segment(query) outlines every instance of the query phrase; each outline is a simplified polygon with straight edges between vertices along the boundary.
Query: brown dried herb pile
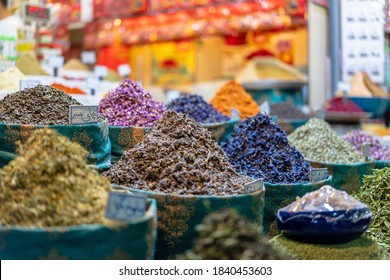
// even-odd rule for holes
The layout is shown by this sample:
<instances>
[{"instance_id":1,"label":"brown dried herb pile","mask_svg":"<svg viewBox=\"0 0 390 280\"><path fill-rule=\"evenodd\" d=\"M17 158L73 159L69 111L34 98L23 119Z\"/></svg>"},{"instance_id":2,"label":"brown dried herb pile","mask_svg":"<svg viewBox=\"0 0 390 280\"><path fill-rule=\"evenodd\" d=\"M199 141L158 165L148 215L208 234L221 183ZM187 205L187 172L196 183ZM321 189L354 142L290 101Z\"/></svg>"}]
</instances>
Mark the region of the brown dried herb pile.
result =
<instances>
[{"instance_id":1,"label":"brown dried herb pile","mask_svg":"<svg viewBox=\"0 0 390 280\"><path fill-rule=\"evenodd\" d=\"M250 223L245 217L241 215L234 209L225 209L221 211L212 213L205 217L202 224L195 226L199 236L196 240L192 250L186 252L183 256L179 256L179 259L198 260L274 260L283 259L287 258L275 250L268 240L260 230L258 225L254 223Z\"/></svg>"},{"instance_id":2,"label":"brown dried herb pile","mask_svg":"<svg viewBox=\"0 0 390 280\"><path fill-rule=\"evenodd\" d=\"M28 88L21 91L9 94L2 100L0 100L0 122L12 124L23 124L44 125L69 124L69 105L82 105L80 103L68 95L63 91L54 88L50 86L38 85L32 88Z\"/></svg>"},{"instance_id":3,"label":"brown dried herb pile","mask_svg":"<svg viewBox=\"0 0 390 280\"><path fill-rule=\"evenodd\" d=\"M243 185L251 180L246 177L241 176L236 173L223 152L207 130L190 118L182 114L171 111L167 111L138 145L125 153L119 161L103 174L114 184L129 186L133 188L158 192L181 194L204 195L227 195L243 193Z\"/></svg>"},{"instance_id":4,"label":"brown dried herb pile","mask_svg":"<svg viewBox=\"0 0 390 280\"><path fill-rule=\"evenodd\" d=\"M88 167L86 160L87 153L78 143L73 143L53 130L46 128L36 130L24 145L19 145L18 152L19 156L0 170L0 224L4 226L35 226L39 227L68 226L84 224L97 224L108 223L104 216L110 182Z\"/></svg>"}]
</instances>

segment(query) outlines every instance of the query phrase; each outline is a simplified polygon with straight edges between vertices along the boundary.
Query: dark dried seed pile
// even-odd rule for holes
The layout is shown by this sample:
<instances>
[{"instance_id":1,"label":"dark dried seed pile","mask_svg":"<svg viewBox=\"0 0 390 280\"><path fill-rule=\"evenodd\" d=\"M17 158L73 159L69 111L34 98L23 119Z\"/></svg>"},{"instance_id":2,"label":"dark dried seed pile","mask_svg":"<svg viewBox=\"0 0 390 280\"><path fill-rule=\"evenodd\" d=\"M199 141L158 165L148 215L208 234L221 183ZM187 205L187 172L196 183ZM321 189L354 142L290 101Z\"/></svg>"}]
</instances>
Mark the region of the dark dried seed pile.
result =
<instances>
[{"instance_id":1,"label":"dark dried seed pile","mask_svg":"<svg viewBox=\"0 0 390 280\"><path fill-rule=\"evenodd\" d=\"M183 256L179 256L178 259L197 260L275 260L289 258L276 251L268 240L260 230L258 225L248 221L247 218L237 213L236 209L225 209L221 211L212 213L205 217L202 224L195 227L199 235L192 249L186 252Z\"/></svg>"},{"instance_id":2,"label":"dark dried seed pile","mask_svg":"<svg viewBox=\"0 0 390 280\"><path fill-rule=\"evenodd\" d=\"M283 103L278 103L270 104L270 107L271 115L275 115L278 116L278 119L304 119L304 120L308 119L308 116L301 111L300 109L293 104L289 102L281 102Z\"/></svg>"},{"instance_id":3,"label":"dark dried seed pile","mask_svg":"<svg viewBox=\"0 0 390 280\"><path fill-rule=\"evenodd\" d=\"M69 105L82 105L80 103L68 95L63 91L54 88L50 86L38 85L33 88L28 88L21 91L9 94L2 100L0 100L0 122L12 124L23 124L44 125L69 124Z\"/></svg>"},{"instance_id":4,"label":"dark dried seed pile","mask_svg":"<svg viewBox=\"0 0 390 280\"><path fill-rule=\"evenodd\" d=\"M211 135L207 130L190 118L182 114L171 111L167 111L145 137L143 141L127 152L119 161L103 174L113 183L139 189L167 193L201 195L226 195L242 193L244 184L251 180L237 174L220 148L212 139Z\"/></svg>"}]
</instances>

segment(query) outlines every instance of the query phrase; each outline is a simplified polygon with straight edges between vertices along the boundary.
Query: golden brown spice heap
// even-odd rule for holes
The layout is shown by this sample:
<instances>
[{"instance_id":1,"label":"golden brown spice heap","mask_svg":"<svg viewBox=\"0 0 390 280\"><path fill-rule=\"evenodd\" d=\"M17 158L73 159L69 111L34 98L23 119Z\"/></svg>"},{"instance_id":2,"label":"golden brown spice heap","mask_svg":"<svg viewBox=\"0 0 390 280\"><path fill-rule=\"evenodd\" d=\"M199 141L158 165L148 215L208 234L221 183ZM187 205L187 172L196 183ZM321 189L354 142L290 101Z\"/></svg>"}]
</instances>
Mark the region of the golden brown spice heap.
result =
<instances>
[{"instance_id":1,"label":"golden brown spice heap","mask_svg":"<svg viewBox=\"0 0 390 280\"><path fill-rule=\"evenodd\" d=\"M87 165L86 160L87 153L78 143L73 143L53 130L46 128L34 131L25 144L20 144L17 152L20 155L0 170L0 224L4 226L35 226L39 227L68 226L84 224L101 224L108 223L104 215L110 184L105 178L100 176Z\"/></svg>"},{"instance_id":2,"label":"golden brown spice heap","mask_svg":"<svg viewBox=\"0 0 390 280\"><path fill-rule=\"evenodd\" d=\"M241 115L241 119L243 120L249 117L252 117L260 113L259 105L256 102L245 90L241 85L234 81L231 81L222 86L216 93L210 102L219 112L225 115L230 116L231 108L235 108L236 110L240 111Z\"/></svg>"}]
</instances>

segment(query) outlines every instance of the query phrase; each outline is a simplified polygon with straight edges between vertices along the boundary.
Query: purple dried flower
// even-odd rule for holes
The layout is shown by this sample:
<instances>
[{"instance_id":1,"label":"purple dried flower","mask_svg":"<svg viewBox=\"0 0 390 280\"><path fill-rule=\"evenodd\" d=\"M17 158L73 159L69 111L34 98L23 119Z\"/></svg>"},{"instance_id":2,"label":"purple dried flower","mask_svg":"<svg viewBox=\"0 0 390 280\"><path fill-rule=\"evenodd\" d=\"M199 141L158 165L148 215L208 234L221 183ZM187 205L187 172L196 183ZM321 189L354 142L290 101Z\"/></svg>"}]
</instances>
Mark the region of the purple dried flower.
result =
<instances>
[{"instance_id":1,"label":"purple dried flower","mask_svg":"<svg viewBox=\"0 0 390 280\"><path fill-rule=\"evenodd\" d=\"M161 118L166 110L165 105L161 102L154 101L150 93L144 90L135 82L126 78L117 88L109 92L106 97L101 100L99 104L99 113L108 119L109 125L116 126L126 126L149 127L153 126L156 121Z\"/></svg>"}]
</instances>

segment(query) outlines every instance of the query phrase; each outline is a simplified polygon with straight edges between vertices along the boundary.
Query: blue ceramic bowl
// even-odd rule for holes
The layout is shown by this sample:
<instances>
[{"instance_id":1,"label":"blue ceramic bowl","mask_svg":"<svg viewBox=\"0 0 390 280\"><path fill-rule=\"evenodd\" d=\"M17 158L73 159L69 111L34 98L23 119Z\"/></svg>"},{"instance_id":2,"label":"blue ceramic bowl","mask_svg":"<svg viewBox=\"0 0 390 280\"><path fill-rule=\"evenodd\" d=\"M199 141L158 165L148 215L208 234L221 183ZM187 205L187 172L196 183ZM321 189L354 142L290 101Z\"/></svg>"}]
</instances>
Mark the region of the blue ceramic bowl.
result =
<instances>
[{"instance_id":1,"label":"blue ceramic bowl","mask_svg":"<svg viewBox=\"0 0 390 280\"><path fill-rule=\"evenodd\" d=\"M280 231L287 237L296 240L309 243L328 244L334 244L347 242L357 238L365 231L367 230L370 224L372 216L370 209L366 207L367 208L354 209L337 211L317 212L289 212L285 210L286 208L280 209L277 214L277 224Z\"/></svg>"},{"instance_id":2,"label":"blue ceramic bowl","mask_svg":"<svg viewBox=\"0 0 390 280\"><path fill-rule=\"evenodd\" d=\"M365 111L365 112L372 113L374 118L379 118L383 116L387 109L388 105L389 103L390 105L390 99L388 98L379 98L371 97L373 98L367 97L350 97L351 100L358 105L361 109Z\"/></svg>"}]
</instances>

